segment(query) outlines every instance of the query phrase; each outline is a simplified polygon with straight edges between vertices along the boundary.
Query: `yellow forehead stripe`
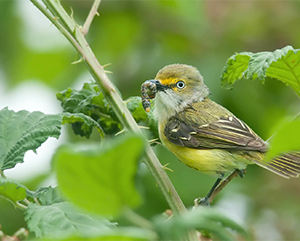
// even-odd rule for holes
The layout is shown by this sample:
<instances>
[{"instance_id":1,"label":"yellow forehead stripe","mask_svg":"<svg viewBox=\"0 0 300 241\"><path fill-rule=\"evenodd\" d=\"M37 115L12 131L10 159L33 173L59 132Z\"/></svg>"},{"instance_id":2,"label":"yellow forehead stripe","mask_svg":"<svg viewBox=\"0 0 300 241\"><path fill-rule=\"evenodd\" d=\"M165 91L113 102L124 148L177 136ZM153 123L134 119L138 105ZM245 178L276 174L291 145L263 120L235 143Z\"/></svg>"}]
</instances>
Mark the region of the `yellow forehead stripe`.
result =
<instances>
[{"instance_id":1,"label":"yellow forehead stripe","mask_svg":"<svg viewBox=\"0 0 300 241\"><path fill-rule=\"evenodd\" d=\"M168 78L164 79L158 79L161 83L163 85L169 86L176 83L178 80L178 78Z\"/></svg>"}]
</instances>

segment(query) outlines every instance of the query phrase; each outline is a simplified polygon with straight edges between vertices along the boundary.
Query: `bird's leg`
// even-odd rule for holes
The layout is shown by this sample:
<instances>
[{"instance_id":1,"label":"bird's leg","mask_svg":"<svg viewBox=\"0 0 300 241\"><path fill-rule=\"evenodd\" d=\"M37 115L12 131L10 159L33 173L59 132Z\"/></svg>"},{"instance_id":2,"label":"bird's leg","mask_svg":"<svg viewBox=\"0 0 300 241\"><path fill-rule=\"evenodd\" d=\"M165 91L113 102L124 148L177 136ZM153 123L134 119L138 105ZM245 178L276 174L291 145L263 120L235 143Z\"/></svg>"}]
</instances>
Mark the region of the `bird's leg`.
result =
<instances>
[{"instance_id":1,"label":"bird's leg","mask_svg":"<svg viewBox=\"0 0 300 241\"><path fill-rule=\"evenodd\" d=\"M222 178L224 175L223 173L220 178L218 178L210 190L204 198L198 198L194 201L199 205L206 206L210 206L210 202L209 200L212 194L222 180Z\"/></svg>"},{"instance_id":2,"label":"bird's leg","mask_svg":"<svg viewBox=\"0 0 300 241\"><path fill-rule=\"evenodd\" d=\"M246 169L241 170L237 169L234 170L234 171L223 180L222 181L223 175L217 180L205 198L199 198L195 199L195 205L200 205L209 206L214 197L227 185L234 177L238 176L243 177L243 176L246 172Z\"/></svg>"}]
</instances>

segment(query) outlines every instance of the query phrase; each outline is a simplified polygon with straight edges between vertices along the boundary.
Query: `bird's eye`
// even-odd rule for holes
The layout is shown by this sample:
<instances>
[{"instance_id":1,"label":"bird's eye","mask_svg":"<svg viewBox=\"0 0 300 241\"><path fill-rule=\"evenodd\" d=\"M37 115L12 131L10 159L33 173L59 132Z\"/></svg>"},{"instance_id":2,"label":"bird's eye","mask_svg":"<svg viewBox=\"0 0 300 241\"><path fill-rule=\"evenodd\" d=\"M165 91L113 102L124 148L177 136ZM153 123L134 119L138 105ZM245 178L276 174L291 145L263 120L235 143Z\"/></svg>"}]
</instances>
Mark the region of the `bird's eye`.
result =
<instances>
[{"instance_id":1,"label":"bird's eye","mask_svg":"<svg viewBox=\"0 0 300 241\"><path fill-rule=\"evenodd\" d=\"M176 85L178 89L182 89L186 86L185 85L184 81L178 81L176 84Z\"/></svg>"}]
</instances>

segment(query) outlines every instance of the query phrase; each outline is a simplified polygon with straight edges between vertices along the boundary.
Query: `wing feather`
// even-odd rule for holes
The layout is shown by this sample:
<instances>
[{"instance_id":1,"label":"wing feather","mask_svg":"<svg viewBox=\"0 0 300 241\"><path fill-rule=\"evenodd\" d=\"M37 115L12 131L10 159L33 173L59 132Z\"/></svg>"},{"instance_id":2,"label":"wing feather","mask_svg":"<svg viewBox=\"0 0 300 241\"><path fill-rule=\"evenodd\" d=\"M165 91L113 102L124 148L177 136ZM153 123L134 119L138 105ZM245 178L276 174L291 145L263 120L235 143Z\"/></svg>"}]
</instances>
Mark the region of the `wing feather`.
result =
<instances>
[{"instance_id":1,"label":"wing feather","mask_svg":"<svg viewBox=\"0 0 300 241\"><path fill-rule=\"evenodd\" d=\"M198 118L189 112L188 118L185 114L180 113L170 119L166 125L164 131L165 136L174 144L181 146L184 146L197 149L223 149L245 151L254 151L265 152L267 151L267 147L264 141L249 127L243 122L233 115L231 116L221 117L209 123L194 123ZM194 111L194 115L198 114Z\"/></svg>"}]
</instances>

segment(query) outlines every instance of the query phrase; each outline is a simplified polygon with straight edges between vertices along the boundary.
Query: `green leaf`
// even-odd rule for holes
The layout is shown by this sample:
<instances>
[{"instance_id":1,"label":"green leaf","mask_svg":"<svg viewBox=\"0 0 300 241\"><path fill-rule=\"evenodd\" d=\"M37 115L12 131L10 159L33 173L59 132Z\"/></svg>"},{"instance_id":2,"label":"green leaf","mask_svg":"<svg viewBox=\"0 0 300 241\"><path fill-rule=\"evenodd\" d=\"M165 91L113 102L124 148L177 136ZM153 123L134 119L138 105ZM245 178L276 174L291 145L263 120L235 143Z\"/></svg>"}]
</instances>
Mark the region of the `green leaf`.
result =
<instances>
[{"instance_id":1,"label":"green leaf","mask_svg":"<svg viewBox=\"0 0 300 241\"><path fill-rule=\"evenodd\" d=\"M64 111L75 114L81 113L93 119L99 126L94 125L99 131L101 126L103 133L114 135L120 131L122 127L118 119L113 110L105 98L103 94L100 90L96 83L93 82L89 83L85 83L81 90L68 89L57 93L57 99L60 101ZM153 112L147 114L144 110L142 106L142 102L141 97L135 96L128 98L125 102L126 104L136 122L143 122L143 125L150 127L150 131L154 138L158 138L157 125L155 128L151 119L153 119ZM72 126L74 132L83 136L89 136L92 129L92 127L88 127L84 126L80 122L76 122L76 118L74 118L74 123Z\"/></svg>"},{"instance_id":2,"label":"green leaf","mask_svg":"<svg viewBox=\"0 0 300 241\"><path fill-rule=\"evenodd\" d=\"M125 206L136 207L140 202L140 198L135 188L134 181L137 169L137 163L144 147L144 142L142 138L138 136L126 136L121 138L115 138L106 142L104 146L84 151L75 151L79 149L75 147L64 147L59 149L54 158L59 187L62 191L72 202L88 211L104 215L118 215Z\"/></svg>"},{"instance_id":3,"label":"green leaf","mask_svg":"<svg viewBox=\"0 0 300 241\"><path fill-rule=\"evenodd\" d=\"M14 204L18 201L22 200L26 198L26 187L20 184L15 181L7 179L0 177L0 196L1 196L12 202Z\"/></svg>"},{"instance_id":4,"label":"green leaf","mask_svg":"<svg viewBox=\"0 0 300 241\"><path fill-rule=\"evenodd\" d=\"M115 134L121 130L121 125L115 114L103 95L96 83L92 82L93 83L85 83L81 90L68 89L57 93L57 99L60 101L64 111L71 113L81 113L92 118L96 122L101 126L105 133L110 134ZM73 126L74 133L76 133L78 128L77 126Z\"/></svg>"},{"instance_id":5,"label":"green leaf","mask_svg":"<svg viewBox=\"0 0 300 241\"><path fill-rule=\"evenodd\" d=\"M205 207L199 207L183 214L181 216L171 217L173 218L167 221L161 217L154 220L154 223L161 240L179 240L186 235L188 231L196 229L199 231L207 233L208 232L219 238L221 240L234 240L233 235L228 229L229 228L239 233L249 241L249 236L245 229L238 224L234 222L230 219L213 209L203 208Z\"/></svg>"},{"instance_id":6,"label":"green leaf","mask_svg":"<svg viewBox=\"0 0 300 241\"><path fill-rule=\"evenodd\" d=\"M66 113L62 113L63 118L62 120L62 124L71 124L74 132L77 135L83 136L87 138L89 138L92 132L93 128L96 128L99 133L100 133L101 137L105 137L102 129L100 125L94 120L90 117L81 113L77 113L73 114L65 112Z\"/></svg>"},{"instance_id":7,"label":"green leaf","mask_svg":"<svg viewBox=\"0 0 300 241\"><path fill-rule=\"evenodd\" d=\"M299 95L300 95L300 52L299 50L295 50L291 47L289 48L285 48L284 51L278 52L280 53L277 59L277 61L272 62L266 73L267 77L275 78L276 79L280 80L293 88L294 91Z\"/></svg>"},{"instance_id":8,"label":"green leaf","mask_svg":"<svg viewBox=\"0 0 300 241\"><path fill-rule=\"evenodd\" d=\"M232 55L228 60L223 70L221 78L221 85L226 88L231 87L238 80L242 78L255 80L257 78L263 81L268 77L277 79L288 85L290 85L299 96L300 94L300 51L290 46L287 46L283 48L276 50L273 52L243 53Z\"/></svg>"},{"instance_id":9,"label":"green leaf","mask_svg":"<svg viewBox=\"0 0 300 241\"><path fill-rule=\"evenodd\" d=\"M49 187L42 187L40 188L34 193L33 197L38 198L38 199L41 204L42 205L46 205L44 206L50 205L56 203L57 203L65 201L63 200L58 192L57 187L53 188L51 186Z\"/></svg>"},{"instance_id":10,"label":"green leaf","mask_svg":"<svg viewBox=\"0 0 300 241\"><path fill-rule=\"evenodd\" d=\"M235 231L243 236L247 240L251 239L250 238L249 234L245 229L245 228L240 225L229 218L222 214L218 211L214 209L207 209L198 208L195 212L191 212L191 213L188 217L191 221L197 223L197 221L200 217L208 221L214 222L222 225L222 227L226 228L230 228L230 229ZM196 225L196 229L201 229L201 226Z\"/></svg>"},{"instance_id":11,"label":"green leaf","mask_svg":"<svg viewBox=\"0 0 300 241\"><path fill-rule=\"evenodd\" d=\"M12 168L18 163L23 162L24 154L29 150L35 151L38 147L50 137L58 138L60 134L61 124L61 119L60 115L46 115L41 112L29 112L24 110L17 112L5 108L0 111L0 169L2 170Z\"/></svg>"},{"instance_id":12,"label":"green leaf","mask_svg":"<svg viewBox=\"0 0 300 241\"><path fill-rule=\"evenodd\" d=\"M100 125L91 118L82 114L73 114L67 113L52 115L48 115L41 112L29 112L24 110L17 112L5 108L0 111L0 169L3 170L13 168L18 163L22 163L25 153L30 150L34 151L50 137L59 138L62 124L69 123L80 123L80 134L89 137L94 126L102 135L102 131Z\"/></svg>"},{"instance_id":13,"label":"green leaf","mask_svg":"<svg viewBox=\"0 0 300 241\"><path fill-rule=\"evenodd\" d=\"M98 235L115 227L115 224L111 223L105 219L101 220L95 219L85 214L80 213L75 209L67 202L60 202L62 203L57 203L47 206L41 206L33 203L29 204L28 208L25 212L25 220L27 223L28 227L31 232L34 232L37 237L62 238L78 235L86 236L90 237Z\"/></svg>"},{"instance_id":14,"label":"green leaf","mask_svg":"<svg viewBox=\"0 0 300 241\"><path fill-rule=\"evenodd\" d=\"M133 97L131 97L126 100L125 102L127 103L127 107L130 111L131 112L133 117L136 121L136 122L145 121L147 120L147 114L143 108L142 103L142 98L137 96Z\"/></svg>"},{"instance_id":15,"label":"green leaf","mask_svg":"<svg viewBox=\"0 0 300 241\"><path fill-rule=\"evenodd\" d=\"M267 153L265 160L267 162L277 155L282 154L286 152L293 151L300 151L300 120L296 120L287 124L274 135L269 141L270 147L269 151Z\"/></svg>"},{"instance_id":16,"label":"green leaf","mask_svg":"<svg viewBox=\"0 0 300 241\"><path fill-rule=\"evenodd\" d=\"M221 78L221 83L222 87L229 89L231 88L235 81L236 81L242 78L245 70L248 68L249 61L252 55L252 53L244 52L243 53L232 55L227 61L225 66L224 66Z\"/></svg>"},{"instance_id":17,"label":"green leaf","mask_svg":"<svg viewBox=\"0 0 300 241\"><path fill-rule=\"evenodd\" d=\"M153 107L148 114L147 112L147 118L148 116L147 123L147 127L148 125L153 136L153 138L159 138L158 129L158 121L156 117L155 118L153 111Z\"/></svg>"},{"instance_id":18,"label":"green leaf","mask_svg":"<svg viewBox=\"0 0 300 241\"><path fill-rule=\"evenodd\" d=\"M135 96L129 98L125 101L127 104L127 108L131 111L132 115L136 122L143 122L142 125L149 128L151 134L149 137L150 139L154 139L159 137L158 132L158 126L157 119L154 117L153 108L151 108L150 113L146 113L142 105L142 98L140 97Z\"/></svg>"},{"instance_id":19,"label":"green leaf","mask_svg":"<svg viewBox=\"0 0 300 241\"><path fill-rule=\"evenodd\" d=\"M266 77L271 77L266 74L267 70L270 66L273 63L279 59L287 54L289 50L293 50L292 46L287 46L282 49L276 50L273 52L261 52L253 54L252 53L251 59L250 59L248 68L245 72L245 74L246 78L255 80L254 79L258 78L261 80L265 80Z\"/></svg>"}]
</instances>

